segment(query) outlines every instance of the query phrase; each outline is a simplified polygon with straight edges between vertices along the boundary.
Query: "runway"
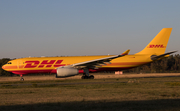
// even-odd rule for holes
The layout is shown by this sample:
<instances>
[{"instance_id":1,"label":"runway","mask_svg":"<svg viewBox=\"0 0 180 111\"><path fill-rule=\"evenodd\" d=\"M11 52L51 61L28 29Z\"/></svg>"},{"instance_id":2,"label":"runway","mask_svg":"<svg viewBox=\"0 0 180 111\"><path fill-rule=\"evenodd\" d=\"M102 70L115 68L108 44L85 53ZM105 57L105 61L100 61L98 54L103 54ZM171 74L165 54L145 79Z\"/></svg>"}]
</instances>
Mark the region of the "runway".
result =
<instances>
[{"instance_id":1,"label":"runway","mask_svg":"<svg viewBox=\"0 0 180 111\"><path fill-rule=\"evenodd\" d=\"M71 77L67 78L55 78L54 75L42 76L24 76L25 80L25 81L20 83L17 81L20 81L20 77L1 77L0 80L1 83L5 83L5 84L0 85L1 86L30 86L34 85L39 86L50 86L67 85L75 85L92 84L106 84L121 83L142 82L176 82L180 80L171 81L163 80L164 77L180 77L180 73L161 73L143 74L125 74L121 75L109 74L98 73L97 75L95 74L94 73L95 79L93 80L81 80L81 75ZM142 78L163 78L159 80L158 81L154 80L143 81ZM17 83L11 83L6 84L6 81L7 82L17 82ZM71 82L71 80L76 80L76 81ZM118 80L118 81L113 80L116 79ZM79 80L78 82L77 80L78 78ZM119 80L117 79L121 79L122 80ZM125 79L122 79L123 77ZM113 81L110 80L112 79ZM97 80L99 81L96 81Z\"/></svg>"},{"instance_id":2,"label":"runway","mask_svg":"<svg viewBox=\"0 0 180 111\"><path fill-rule=\"evenodd\" d=\"M138 74L128 74L116 75L113 73L92 73L89 75L93 74L96 80L97 79L102 79L117 78L138 78L153 77L176 77L180 76L180 73L154 73ZM46 81L51 80L66 80L77 79L81 79L81 76L83 75L79 75L65 78L55 78L55 75L45 75L37 76L25 75L22 77L26 80L24 81L36 81L40 80L41 81L48 80ZM19 76L16 76L12 77L0 77L0 82L5 82L16 81L20 81L20 77Z\"/></svg>"}]
</instances>

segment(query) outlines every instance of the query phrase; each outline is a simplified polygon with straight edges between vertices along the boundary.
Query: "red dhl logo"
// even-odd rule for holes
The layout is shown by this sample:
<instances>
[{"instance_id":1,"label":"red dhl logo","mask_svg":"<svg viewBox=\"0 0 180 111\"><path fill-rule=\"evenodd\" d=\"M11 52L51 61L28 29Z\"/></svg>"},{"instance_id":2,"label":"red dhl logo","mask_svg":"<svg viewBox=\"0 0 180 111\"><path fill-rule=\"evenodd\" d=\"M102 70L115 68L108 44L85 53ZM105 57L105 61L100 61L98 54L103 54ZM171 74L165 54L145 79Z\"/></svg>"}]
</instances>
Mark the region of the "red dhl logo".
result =
<instances>
[{"instance_id":1,"label":"red dhl logo","mask_svg":"<svg viewBox=\"0 0 180 111\"><path fill-rule=\"evenodd\" d=\"M155 45L150 44L150 45L146 47L148 48L165 48L167 47L162 45L164 44Z\"/></svg>"},{"instance_id":2,"label":"red dhl logo","mask_svg":"<svg viewBox=\"0 0 180 111\"><path fill-rule=\"evenodd\" d=\"M51 66L56 67L64 66L67 64L61 64L63 60L43 60L40 64L40 61L27 61L25 62L26 64L24 68L36 68L34 67L42 68L47 67L45 68L53 67Z\"/></svg>"}]
</instances>

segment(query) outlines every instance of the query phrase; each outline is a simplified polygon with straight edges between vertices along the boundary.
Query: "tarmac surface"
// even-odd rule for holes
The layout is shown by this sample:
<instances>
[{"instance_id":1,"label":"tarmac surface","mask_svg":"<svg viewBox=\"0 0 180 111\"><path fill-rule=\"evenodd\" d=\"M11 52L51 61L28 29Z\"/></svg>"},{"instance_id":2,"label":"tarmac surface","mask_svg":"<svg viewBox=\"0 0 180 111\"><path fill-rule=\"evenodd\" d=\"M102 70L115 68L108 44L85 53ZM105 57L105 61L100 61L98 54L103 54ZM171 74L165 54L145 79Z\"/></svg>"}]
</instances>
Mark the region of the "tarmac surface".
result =
<instances>
[{"instance_id":1,"label":"tarmac surface","mask_svg":"<svg viewBox=\"0 0 180 111\"><path fill-rule=\"evenodd\" d=\"M176 77L180 76L180 73L153 73L137 74L121 74L117 75L113 73L92 73L89 75L94 75L94 79L100 79L115 78L140 78L155 77ZM24 75L23 77L25 81L29 81L44 80L62 80L77 79L81 79L82 74L70 77L62 78L56 78L54 74L50 75L39 75L41 76L34 75L30 76L32 75ZM0 82L15 81L20 81L20 77L18 76L14 76L12 77L0 77Z\"/></svg>"},{"instance_id":2,"label":"tarmac surface","mask_svg":"<svg viewBox=\"0 0 180 111\"><path fill-rule=\"evenodd\" d=\"M180 77L180 73L156 73L140 74L128 74L116 75L112 73L111 74L103 73L96 73L92 75L96 76L95 77L95 79L101 79L120 78L128 78L133 81L137 79L135 78L156 78L173 77ZM34 84L39 85L37 86L50 85L73 85L90 84L101 84L118 83L126 83L130 81L120 81L106 82L108 81L98 82L94 81L90 82L86 81L88 82L53 82L47 83L49 82L33 83L21 83L11 84L11 86L30 86ZM81 76L83 75L72 76L74 77L60 78L55 78L55 75L38 76L31 76L25 75L27 76L24 76L25 81L41 81L58 80L64 80L77 79L81 79ZM11 82L20 81L20 77L14 76L16 77L0 77L0 81L1 83L6 82ZM172 82L170 81L165 81L162 79L163 82ZM2 84L0 86L5 85L9 85L7 84ZM147 82L152 82L152 81L144 81Z\"/></svg>"}]
</instances>

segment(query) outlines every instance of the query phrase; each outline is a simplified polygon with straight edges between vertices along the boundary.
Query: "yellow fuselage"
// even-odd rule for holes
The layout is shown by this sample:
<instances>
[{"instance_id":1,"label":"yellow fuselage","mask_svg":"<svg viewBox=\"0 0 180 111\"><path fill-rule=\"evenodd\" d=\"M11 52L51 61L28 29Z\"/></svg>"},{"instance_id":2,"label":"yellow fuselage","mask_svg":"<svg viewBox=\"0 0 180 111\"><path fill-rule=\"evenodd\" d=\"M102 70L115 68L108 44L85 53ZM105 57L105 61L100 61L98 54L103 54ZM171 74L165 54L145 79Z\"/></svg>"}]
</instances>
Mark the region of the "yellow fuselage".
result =
<instances>
[{"instance_id":1,"label":"yellow fuselage","mask_svg":"<svg viewBox=\"0 0 180 111\"><path fill-rule=\"evenodd\" d=\"M16 59L8 62L8 64L4 65L3 68L4 69L8 71L12 72L16 74L20 74L37 73L56 73L56 68L61 66L65 66L83 62L107 57L111 56L113 55L109 55L105 56L81 56L63 57L35 57ZM151 55L147 54L149 55L134 54L136 55L126 55L122 57L117 58L112 60L110 64L99 66L99 68L97 69L89 69L90 72L105 71L117 71L131 68L135 67L152 62L152 61L150 58ZM83 70L79 70L79 73L83 73Z\"/></svg>"}]
</instances>

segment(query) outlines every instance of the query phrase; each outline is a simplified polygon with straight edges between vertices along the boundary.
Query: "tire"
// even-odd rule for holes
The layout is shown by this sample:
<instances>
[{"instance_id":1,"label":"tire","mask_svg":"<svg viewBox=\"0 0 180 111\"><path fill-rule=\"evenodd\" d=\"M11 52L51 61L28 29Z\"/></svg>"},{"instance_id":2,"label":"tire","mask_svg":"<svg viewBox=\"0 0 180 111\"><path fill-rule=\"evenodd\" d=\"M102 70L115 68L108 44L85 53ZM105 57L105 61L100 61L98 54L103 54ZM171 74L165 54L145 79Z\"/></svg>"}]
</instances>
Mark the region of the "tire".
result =
<instances>
[{"instance_id":1,"label":"tire","mask_svg":"<svg viewBox=\"0 0 180 111\"><path fill-rule=\"evenodd\" d=\"M19 79L22 81L24 81L24 78Z\"/></svg>"},{"instance_id":2,"label":"tire","mask_svg":"<svg viewBox=\"0 0 180 111\"><path fill-rule=\"evenodd\" d=\"M95 76L91 75L90 74L89 79L94 79L94 77Z\"/></svg>"},{"instance_id":3,"label":"tire","mask_svg":"<svg viewBox=\"0 0 180 111\"><path fill-rule=\"evenodd\" d=\"M84 75L83 77L82 75L81 79L85 79Z\"/></svg>"}]
</instances>

